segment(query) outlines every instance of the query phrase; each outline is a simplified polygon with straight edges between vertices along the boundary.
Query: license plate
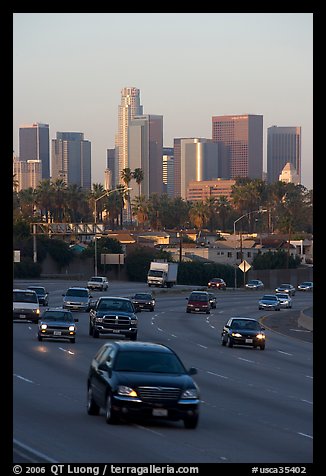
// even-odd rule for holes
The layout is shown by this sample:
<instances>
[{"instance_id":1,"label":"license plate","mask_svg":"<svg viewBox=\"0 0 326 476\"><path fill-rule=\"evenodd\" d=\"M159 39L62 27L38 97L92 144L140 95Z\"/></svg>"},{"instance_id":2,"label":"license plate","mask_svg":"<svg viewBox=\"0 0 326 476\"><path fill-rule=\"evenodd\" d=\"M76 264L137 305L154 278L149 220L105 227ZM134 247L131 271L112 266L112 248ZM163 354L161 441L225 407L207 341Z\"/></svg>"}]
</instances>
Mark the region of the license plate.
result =
<instances>
[{"instance_id":1,"label":"license plate","mask_svg":"<svg viewBox=\"0 0 326 476\"><path fill-rule=\"evenodd\" d=\"M20 313L19 318L23 319L27 316L25 314L21 314Z\"/></svg>"},{"instance_id":2,"label":"license plate","mask_svg":"<svg viewBox=\"0 0 326 476\"><path fill-rule=\"evenodd\" d=\"M195 311L199 311L200 309L199 308L195 308Z\"/></svg>"},{"instance_id":3,"label":"license plate","mask_svg":"<svg viewBox=\"0 0 326 476\"><path fill-rule=\"evenodd\" d=\"M113 333L120 333L120 330L113 330Z\"/></svg>"},{"instance_id":4,"label":"license plate","mask_svg":"<svg viewBox=\"0 0 326 476\"><path fill-rule=\"evenodd\" d=\"M154 416L167 416L168 414L168 413L167 409L153 409L152 414Z\"/></svg>"},{"instance_id":5,"label":"license plate","mask_svg":"<svg viewBox=\"0 0 326 476\"><path fill-rule=\"evenodd\" d=\"M60 336L61 335L61 331L55 331L54 330L53 335Z\"/></svg>"},{"instance_id":6,"label":"license plate","mask_svg":"<svg viewBox=\"0 0 326 476\"><path fill-rule=\"evenodd\" d=\"M245 343L249 343L248 344L253 342L253 339L249 338L247 338L246 340L245 338Z\"/></svg>"}]
</instances>

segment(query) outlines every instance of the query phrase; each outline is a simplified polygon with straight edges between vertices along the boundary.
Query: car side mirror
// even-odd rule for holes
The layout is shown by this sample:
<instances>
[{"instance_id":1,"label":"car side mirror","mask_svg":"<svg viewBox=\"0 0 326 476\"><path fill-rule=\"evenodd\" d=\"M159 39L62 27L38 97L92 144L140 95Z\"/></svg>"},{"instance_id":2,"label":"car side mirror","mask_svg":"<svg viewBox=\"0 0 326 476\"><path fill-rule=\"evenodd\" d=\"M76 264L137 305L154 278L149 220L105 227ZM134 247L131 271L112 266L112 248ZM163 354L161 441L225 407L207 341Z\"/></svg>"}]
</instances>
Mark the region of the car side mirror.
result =
<instances>
[{"instance_id":1,"label":"car side mirror","mask_svg":"<svg viewBox=\"0 0 326 476\"><path fill-rule=\"evenodd\" d=\"M261 326L261 330L265 330L265 327Z\"/></svg>"},{"instance_id":2,"label":"car side mirror","mask_svg":"<svg viewBox=\"0 0 326 476\"><path fill-rule=\"evenodd\" d=\"M194 375L198 373L196 368L194 367L190 367L188 373L190 375Z\"/></svg>"},{"instance_id":3,"label":"car side mirror","mask_svg":"<svg viewBox=\"0 0 326 476\"><path fill-rule=\"evenodd\" d=\"M74 319L75 322L79 322L79 319L78 318L74 318Z\"/></svg>"},{"instance_id":4,"label":"car side mirror","mask_svg":"<svg viewBox=\"0 0 326 476\"><path fill-rule=\"evenodd\" d=\"M231 327L228 325L223 326L226 328L227 328Z\"/></svg>"},{"instance_id":5,"label":"car side mirror","mask_svg":"<svg viewBox=\"0 0 326 476\"><path fill-rule=\"evenodd\" d=\"M188 300L188 297L184 298L187 300Z\"/></svg>"}]
</instances>

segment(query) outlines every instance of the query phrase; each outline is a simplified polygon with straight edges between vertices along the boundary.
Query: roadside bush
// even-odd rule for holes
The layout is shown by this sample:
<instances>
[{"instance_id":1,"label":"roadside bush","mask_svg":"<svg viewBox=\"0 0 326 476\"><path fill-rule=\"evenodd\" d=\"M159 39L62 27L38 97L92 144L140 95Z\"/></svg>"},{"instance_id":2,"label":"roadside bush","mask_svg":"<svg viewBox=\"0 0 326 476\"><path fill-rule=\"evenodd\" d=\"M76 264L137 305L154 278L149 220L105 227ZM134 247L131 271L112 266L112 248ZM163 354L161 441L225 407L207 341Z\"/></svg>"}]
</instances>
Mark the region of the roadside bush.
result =
<instances>
[{"instance_id":1,"label":"roadside bush","mask_svg":"<svg viewBox=\"0 0 326 476\"><path fill-rule=\"evenodd\" d=\"M14 278L28 278L26 279L38 278L40 277L42 268L40 263L34 263L32 259L28 257L22 261L18 263L14 263L14 270L13 268L14 274Z\"/></svg>"}]
</instances>

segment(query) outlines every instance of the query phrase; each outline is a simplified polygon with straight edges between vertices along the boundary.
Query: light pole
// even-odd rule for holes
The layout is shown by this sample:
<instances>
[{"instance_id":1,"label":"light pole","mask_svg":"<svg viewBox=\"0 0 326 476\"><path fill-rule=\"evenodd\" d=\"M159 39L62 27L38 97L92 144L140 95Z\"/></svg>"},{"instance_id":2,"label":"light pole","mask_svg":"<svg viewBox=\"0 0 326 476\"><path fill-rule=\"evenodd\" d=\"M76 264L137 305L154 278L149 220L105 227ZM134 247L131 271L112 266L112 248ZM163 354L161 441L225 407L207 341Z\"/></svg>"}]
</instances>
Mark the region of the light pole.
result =
<instances>
[{"instance_id":1,"label":"light pole","mask_svg":"<svg viewBox=\"0 0 326 476\"><path fill-rule=\"evenodd\" d=\"M243 218L249 216L254 213L263 213L268 211L268 210L261 208L260 209L252 211L249 212L241 216L236 220L234 221L233 228L233 232L235 238L236 232L236 223L242 219ZM234 278L235 288L237 287L236 272L236 262L235 265L235 274ZM241 251L242 249L242 244L241 246ZM237 249L235 246L235 250ZM242 255L241 258L242 260Z\"/></svg>"},{"instance_id":2,"label":"light pole","mask_svg":"<svg viewBox=\"0 0 326 476\"><path fill-rule=\"evenodd\" d=\"M107 196L116 191L119 191L124 192L128 190L132 190L132 188L116 188L111 190L107 191L99 197L94 199L94 226L95 224L94 237L95 240L94 245L94 255L95 260L94 269L94 275L97 276L97 237L96 233L97 215L97 201L98 201L106 196Z\"/></svg>"}]
</instances>

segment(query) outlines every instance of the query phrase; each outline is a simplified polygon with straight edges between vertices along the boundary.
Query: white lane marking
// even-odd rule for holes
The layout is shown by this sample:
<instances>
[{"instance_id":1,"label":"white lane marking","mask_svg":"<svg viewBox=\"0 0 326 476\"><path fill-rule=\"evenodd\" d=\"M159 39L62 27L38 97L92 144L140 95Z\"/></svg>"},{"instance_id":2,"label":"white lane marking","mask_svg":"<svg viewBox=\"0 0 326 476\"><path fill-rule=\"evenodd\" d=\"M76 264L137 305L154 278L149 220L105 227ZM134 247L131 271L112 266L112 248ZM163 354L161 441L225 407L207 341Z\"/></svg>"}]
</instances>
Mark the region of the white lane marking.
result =
<instances>
[{"instance_id":1,"label":"white lane marking","mask_svg":"<svg viewBox=\"0 0 326 476\"><path fill-rule=\"evenodd\" d=\"M222 310L217 312L220 314L224 313L224 311Z\"/></svg>"},{"instance_id":2,"label":"white lane marking","mask_svg":"<svg viewBox=\"0 0 326 476\"><path fill-rule=\"evenodd\" d=\"M250 363L254 363L254 361L247 359L239 357L237 358L240 360L245 361Z\"/></svg>"},{"instance_id":3,"label":"white lane marking","mask_svg":"<svg viewBox=\"0 0 326 476\"><path fill-rule=\"evenodd\" d=\"M297 332L304 332L309 333L312 331L301 329L296 329L290 328L289 330Z\"/></svg>"},{"instance_id":4,"label":"white lane marking","mask_svg":"<svg viewBox=\"0 0 326 476\"><path fill-rule=\"evenodd\" d=\"M302 402L307 403L313 405L313 402L303 399L301 399Z\"/></svg>"},{"instance_id":5,"label":"white lane marking","mask_svg":"<svg viewBox=\"0 0 326 476\"><path fill-rule=\"evenodd\" d=\"M177 338L177 336L173 334L171 334L171 336Z\"/></svg>"},{"instance_id":6,"label":"white lane marking","mask_svg":"<svg viewBox=\"0 0 326 476\"><path fill-rule=\"evenodd\" d=\"M293 354L278 350L277 352L282 353L282 354L292 356Z\"/></svg>"},{"instance_id":7,"label":"white lane marking","mask_svg":"<svg viewBox=\"0 0 326 476\"><path fill-rule=\"evenodd\" d=\"M206 371L207 373L221 378L228 379L229 379L229 377L219 374L209 371Z\"/></svg>"},{"instance_id":8,"label":"white lane marking","mask_svg":"<svg viewBox=\"0 0 326 476\"><path fill-rule=\"evenodd\" d=\"M72 355L74 355L74 352L71 351L63 348L59 347L59 351L60 350L64 352L68 353Z\"/></svg>"},{"instance_id":9,"label":"white lane marking","mask_svg":"<svg viewBox=\"0 0 326 476\"><path fill-rule=\"evenodd\" d=\"M209 347L199 344L197 344L198 346L203 348L206 349Z\"/></svg>"},{"instance_id":10,"label":"white lane marking","mask_svg":"<svg viewBox=\"0 0 326 476\"><path fill-rule=\"evenodd\" d=\"M163 329L162 329L158 327L157 329L158 331L163 332Z\"/></svg>"},{"instance_id":11,"label":"white lane marking","mask_svg":"<svg viewBox=\"0 0 326 476\"><path fill-rule=\"evenodd\" d=\"M25 450L26 450L36 456L40 457L50 463L57 463L59 462L38 451L31 447L26 445L14 438L13 441L14 444Z\"/></svg>"},{"instance_id":12,"label":"white lane marking","mask_svg":"<svg viewBox=\"0 0 326 476\"><path fill-rule=\"evenodd\" d=\"M313 439L313 436L300 432L298 432L299 435L312 439Z\"/></svg>"},{"instance_id":13,"label":"white lane marking","mask_svg":"<svg viewBox=\"0 0 326 476\"><path fill-rule=\"evenodd\" d=\"M144 427L141 425L136 424L135 426L141 429L149 431L149 432L154 434L158 436L163 436L163 434L157 431L155 431L149 428L145 427Z\"/></svg>"},{"instance_id":14,"label":"white lane marking","mask_svg":"<svg viewBox=\"0 0 326 476\"><path fill-rule=\"evenodd\" d=\"M307 375L306 374L306 378L314 379L313 378L313 376Z\"/></svg>"},{"instance_id":15,"label":"white lane marking","mask_svg":"<svg viewBox=\"0 0 326 476\"><path fill-rule=\"evenodd\" d=\"M14 376L15 377L16 377L26 382L30 383L34 383L33 381L23 377L17 374L13 374Z\"/></svg>"}]
</instances>

